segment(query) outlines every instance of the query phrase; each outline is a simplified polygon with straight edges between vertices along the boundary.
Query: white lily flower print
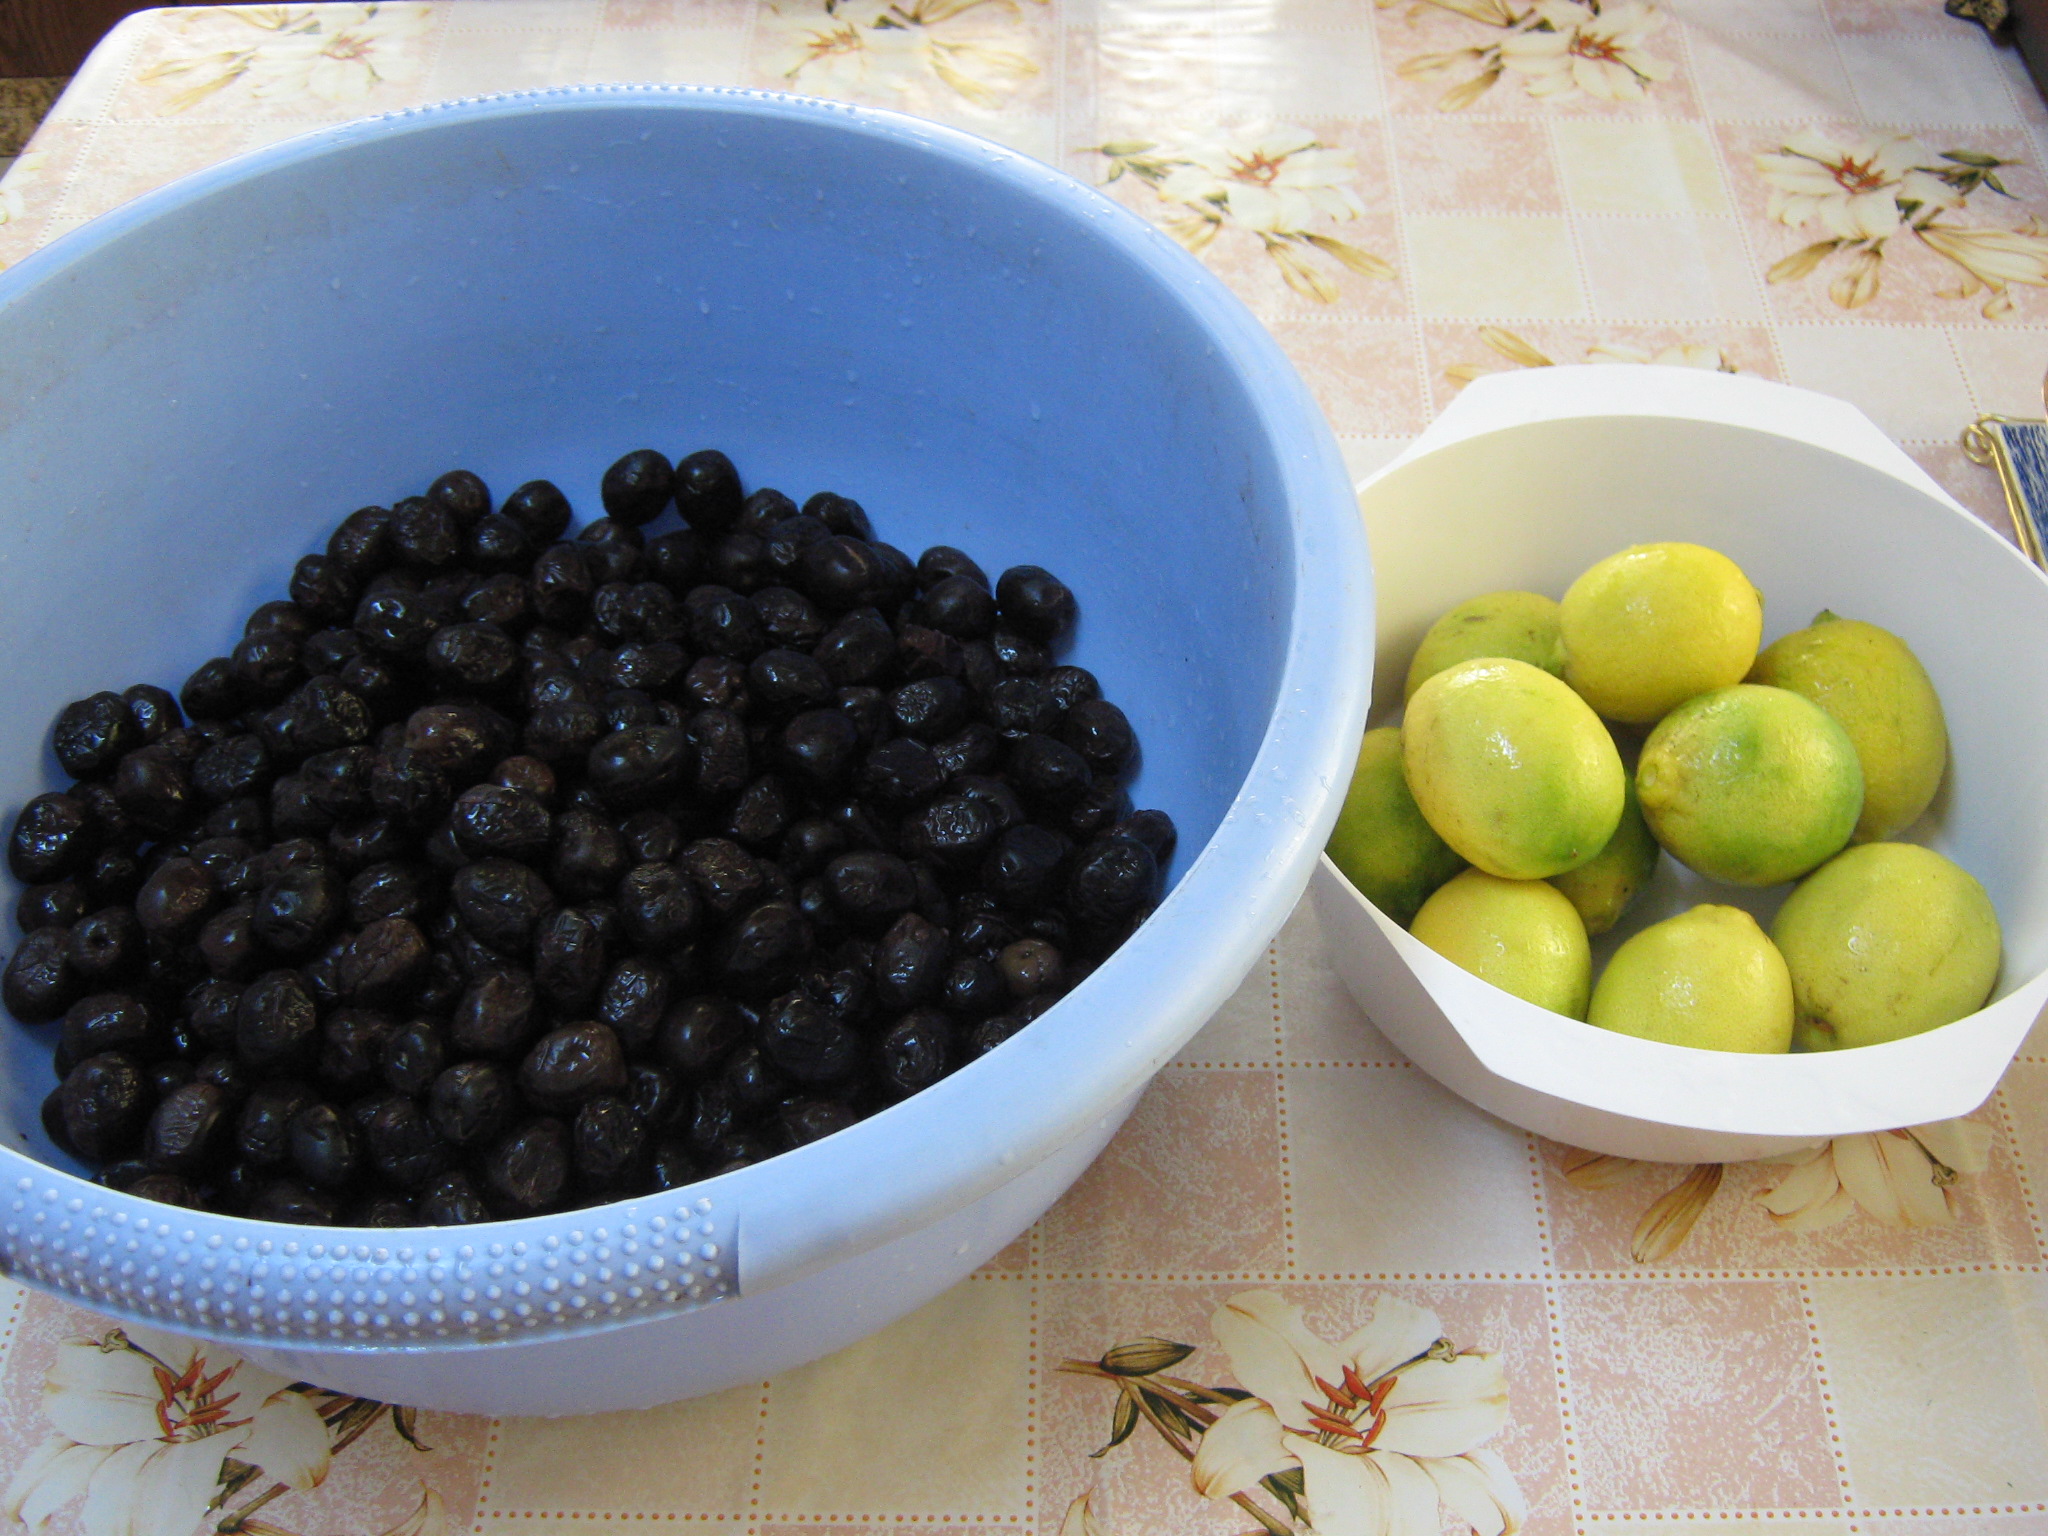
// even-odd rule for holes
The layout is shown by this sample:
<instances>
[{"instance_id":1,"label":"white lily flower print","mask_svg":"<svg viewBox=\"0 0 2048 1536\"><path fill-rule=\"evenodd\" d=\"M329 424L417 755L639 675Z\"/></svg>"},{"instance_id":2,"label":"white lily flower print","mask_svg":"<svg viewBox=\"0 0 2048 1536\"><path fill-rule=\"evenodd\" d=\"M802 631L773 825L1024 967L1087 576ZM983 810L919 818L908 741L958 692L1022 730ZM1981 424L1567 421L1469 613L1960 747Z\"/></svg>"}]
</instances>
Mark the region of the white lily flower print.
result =
<instances>
[{"instance_id":1,"label":"white lily flower print","mask_svg":"<svg viewBox=\"0 0 2048 1536\"><path fill-rule=\"evenodd\" d=\"M1411 56L1396 68L1406 78L1431 79L1463 74L1436 103L1440 111L1459 111L1471 106L1507 74L1520 79L1529 96L1542 100L1565 100L1583 95L1602 102L1629 103L1644 101L1653 86L1672 77L1674 66L1647 46L1664 22L1660 12L1645 0L1540 0L1519 12L1504 0L1424 0L1428 4L1504 34L1497 40L1451 51Z\"/></svg>"},{"instance_id":2,"label":"white lily flower print","mask_svg":"<svg viewBox=\"0 0 2048 1536\"><path fill-rule=\"evenodd\" d=\"M1251 1398L1234 1405L1204 1434L1192 1468L1197 1489L1209 1498L1228 1498L1292 1468L1302 1472L1304 1509L1317 1536L1433 1536L1440 1528L1438 1501L1449 1502L1485 1536L1502 1536L1519 1529L1525 1510L1519 1490L1499 1459L1472 1457L1507 1421L1507 1390L1501 1361L1489 1351L1454 1352L1433 1313L1387 1294L1374 1298L1372 1321L1339 1344L1328 1343L1307 1330L1301 1310L1270 1291L1254 1291L1232 1298L1212 1316L1212 1328Z\"/></svg>"},{"instance_id":3,"label":"white lily flower print","mask_svg":"<svg viewBox=\"0 0 2048 1536\"><path fill-rule=\"evenodd\" d=\"M1996 172L2013 163L1979 151L1947 151L1935 156L1913 137L1861 135L1844 142L1818 129L1803 129L1785 138L1778 149L1753 156L1756 169L1770 189L1769 217L1792 228L1815 227L1824 237L1777 261L1766 274L1772 283L1802 281L1838 255L1848 258L1829 286L1830 297L1840 308L1860 308L1879 295L1887 242L1901 236L1912 237L1961 272L1960 284L1942 296L1964 298L1988 291L1981 313L1995 319L2013 310L2012 285L2048 286L2048 232L2031 218L2018 230L1957 223L1954 218L1982 188L2009 197Z\"/></svg>"},{"instance_id":4,"label":"white lily flower print","mask_svg":"<svg viewBox=\"0 0 2048 1536\"><path fill-rule=\"evenodd\" d=\"M993 110L1041 72L1038 62L1015 46L1022 3L1044 5L1047 0L824 0L816 4L786 0L763 11L760 24L780 40L779 50L788 63L780 72L785 82L803 89L833 96L893 95L911 104L920 90L935 82L974 106Z\"/></svg>"},{"instance_id":5,"label":"white lily flower print","mask_svg":"<svg viewBox=\"0 0 2048 1536\"><path fill-rule=\"evenodd\" d=\"M1732 373L1740 371L1726 349L1701 342L1678 342L1653 351L1618 341L1602 341L1588 346L1584 359L1590 363L1677 366ZM1500 326L1479 326L1477 335L1486 346L1519 367L1554 367L1556 361L1524 338ZM1472 363L1455 363L1444 370L1445 376L1462 385L1494 370Z\"/></svg>"},{"instance_id":6,"label":"white lily flower print","mask_svg":"<svg viewBox=\"0 0 2048 1536\"><path fill-rule=\"evenodd\" d=\"M39 1533L59 1509L82 1497L81 1522L88 1536L190 1536L219 1493L224 1464L231 1455L269 1480L299 1491L317 1486L327 1474L331 1454L327 1426L308 1396L230 1352L136 1327L60 1344L43 1393L43 1410L55 1430L16 1475L0 1503L6 1514Z\"/></svg>"},{"instance_id":7,"label":"white lily flower print","mask_svg":"<svg viewBox=\"0 0 2048 1536\"><path fill-rule=\"evenodd\" d=\"M1322 144L1312 132L1298 127L1278 126L1173 146L1144 142L1109 142L1096 147L1112 164L1107 180L1113 182L1128 174L1149 186L1168 209L1161 225L1192 253L1201 254L1229 227L1255 234L1291 290L1324 303L1336 303L1342 295L1326 273L1307 258L1320 254L1363 276L1391 280L1395 270L1383 259L1316 226L1354 221L1366 212L1356 190L1359 165L1348 147Z\"/></svg>"},{"instance_id":8,"label":"white lily flower print","mask_svg":"<svg viewBox=\"0 0 2048 1536\"><path fill-rule=\"evenodd\" d=\"M421 45L432 25L432 6L419 0L392 3L217 7L195 15L208 24L225 19L238 23L243 35L189 52L173 52L140 73L143 81L174 80L189 83L166 103L169 112L183 112L230 86L246 82L253 98L271 100L310 97L343 107L367 100L382 86L416 78L423 64Z\"/></svg>"},{"instance_id":9,"label":"white lily flower print","mask_svg":"<svg viewBox=\"0 0 2048 1536\"><path fill-rule=\"evenodd\" d=\"M1643 100L1648 85L1671 77L1672 65L1645 50L1644 44L1662 23L1657 11L1635 0L1619 0L1603 6L1571 0L1539 0L1533 12L1546 25L1518 30L1501 44L1501 63L1522 78L1530 96L1559 99L1581 93L1599 100L1631 102Z\"/></svg>"},{"instance_id":10,"label":"white lily flower print","mask_svg":"<svg viewBox=\"0 0 2048 1536\"><path fill-rule=\"evenodd\" d=\"M1790 1159L1773 1159L1787 1170L1775 1184L1754 1196L1776 1225L1788 1231L1813 1231L1836 1225L1859 1208L1883 1224L1900 1229L1946 1224L1957 1220L1955 1187L1962 1175L1983 1173L1988 1166L1993 1130L1979 1121L1953 1120L1897 1130L1839 1138Z\"/></svg>"}]
</instances>

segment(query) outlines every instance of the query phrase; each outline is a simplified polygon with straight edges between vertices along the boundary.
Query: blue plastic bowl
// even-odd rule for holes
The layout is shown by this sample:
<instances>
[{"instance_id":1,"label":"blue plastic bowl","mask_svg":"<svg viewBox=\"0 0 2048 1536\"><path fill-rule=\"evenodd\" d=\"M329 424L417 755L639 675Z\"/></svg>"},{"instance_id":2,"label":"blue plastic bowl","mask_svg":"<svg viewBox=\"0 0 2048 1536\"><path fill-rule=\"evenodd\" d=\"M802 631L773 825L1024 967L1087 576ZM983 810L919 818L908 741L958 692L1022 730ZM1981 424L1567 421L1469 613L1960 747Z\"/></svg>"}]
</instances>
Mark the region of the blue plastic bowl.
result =
<instances>
[{"instance_id":1,"label":"blue plastic bowl","mask_svg":"<svg viewBox=\"0 0 2048 1536\"><path fill-rule=\"evenodd\" d=\"M762 1375L852 1340L934 1295L1021 1231L1099 1151L1145 1083L1228 995L1295 903L1335 815L1370 693L1370 565L1347 474L1319 410L1271 338L1215 279L1171 242L1074 180L992 144L904 117L807 100L720 90L616 87L466 101L330 129L246 156L135 201L0 275L1 716L16 726L0 774L8 806L61 782L42 743L64 701L141 680L176 687L352 508L415 493L448 467L470 467L499 492L544 475L592 517L601 469L625 449L723 447L750 483L852 494L900 548L956 543L990 568L1042 563L1071 583L1085 614L1072 652L1128 710L1147 750L1134 797L1171 813L1182 833L1170 897L1125 949L1018 1039L916 1098L817 1144L674 1195L474 1229L331 1232L172 1210L84 1183L43 1137L37 1107L51 1084L48 1031L6 1028L0 1264L100 1311L232 1341L325 1385L427 1406L550 1413L659 1401Z\"/></svg>"}]
</instances>

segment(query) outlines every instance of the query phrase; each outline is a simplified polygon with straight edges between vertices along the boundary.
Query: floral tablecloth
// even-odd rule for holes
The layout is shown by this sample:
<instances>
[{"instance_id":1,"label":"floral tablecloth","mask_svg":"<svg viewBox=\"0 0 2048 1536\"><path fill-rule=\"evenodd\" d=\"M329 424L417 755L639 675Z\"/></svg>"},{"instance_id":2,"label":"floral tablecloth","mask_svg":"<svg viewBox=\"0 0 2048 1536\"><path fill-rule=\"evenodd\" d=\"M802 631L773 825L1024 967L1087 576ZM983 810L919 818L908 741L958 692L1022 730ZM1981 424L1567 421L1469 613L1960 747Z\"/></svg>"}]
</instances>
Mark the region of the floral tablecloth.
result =
<instances>
[{"instance_id":1,"label":"floral tablecloth","mask_svg":"<svg viewBox=\"0 0 2048 1536\"><path fill-rule=\"evenodd\" d=\"M774 1380L664 1409L585 1420L470 1419L345 1399L10 1288L0 1298L0 1524L106 1536L422 1536L667 1521L763 1536L1017 1532L1088 1536L1668 1531L2048 1532L2048 1033L2038 1032L1994 1099L1968 1121L1835 1142L1786 1165L1691 1169L1630 1164L1540 1142L1456 1102L1401 1058L1342 993L1304 907L1218 1018L1160 1078L1103 1159L1041 1224L970 1281L862 1345ZM327 121L447 97L567 81L675 80L790 88L907 109L994 136L1099 186L1197 251L1270 325L1316 389L1357 470L1381 465L1477 372L1594 359L1734 368L1838 393L1862 406L1963 502L2002 525L1997 482L1953 445L1978 412L2038 414L2048 346L2048 115L2014 56L1923 0L1393 0L455 0L166 10L134 16L101 45L0 187L0 261L11 260L171 176Z\"/></svg>"}]
</instances>

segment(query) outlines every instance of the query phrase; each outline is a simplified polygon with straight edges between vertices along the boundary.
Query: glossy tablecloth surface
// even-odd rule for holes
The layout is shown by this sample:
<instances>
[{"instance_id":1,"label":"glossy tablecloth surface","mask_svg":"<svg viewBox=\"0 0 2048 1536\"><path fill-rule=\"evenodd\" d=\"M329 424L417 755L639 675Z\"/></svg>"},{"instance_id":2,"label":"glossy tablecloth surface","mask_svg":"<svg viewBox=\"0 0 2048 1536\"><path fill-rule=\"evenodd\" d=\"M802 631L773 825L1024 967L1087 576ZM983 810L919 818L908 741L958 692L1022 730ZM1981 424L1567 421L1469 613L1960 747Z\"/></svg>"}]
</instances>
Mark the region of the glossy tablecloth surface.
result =
<instances>
[{"instance_id":1,"label":"glossy tablecloth surface","mask_svg":"<svg viewBox=\"0 0 2048 1536\"><path fill-rule=\"evenodd\" d=\"M468 1419L336 1399L266 1377L228 1352L148 1337L10 1287L0 1370L0 1520L96 1536L370 1536L668 1521L768 1536L902 1530L1130 1536L1531 1530L2048 1531L2048 1043L2043 1033L1969 1122L1835 1143L1791 1165L1696 1170L1592 1160L1502 1126L1446 1095L1401 1058L1342 993L1304 906L1222 1014L1160 1078L1104 1158L1027 1238L926 1310L838 1357L710 1400L589 1420ZM1977 413L2039 414L2048 343L2048 116L2015 58L1926 0L1700 0L1682 5L1324 0L780 0L455 0L440 4L261 6L145 12L103 42L0 187L0 261L9 261L173 175L325 122L458 95L582 81L665 80L787 88L906 109L998 138L1100 186L1198 251L1268 323L1309 379L1360 473L1387 461L1475 372L1589 360L1734 368L1839 394L1863 407L1966 505L2003 524L1997 482L1953 445Z\"/></svg>"}]
</instances>

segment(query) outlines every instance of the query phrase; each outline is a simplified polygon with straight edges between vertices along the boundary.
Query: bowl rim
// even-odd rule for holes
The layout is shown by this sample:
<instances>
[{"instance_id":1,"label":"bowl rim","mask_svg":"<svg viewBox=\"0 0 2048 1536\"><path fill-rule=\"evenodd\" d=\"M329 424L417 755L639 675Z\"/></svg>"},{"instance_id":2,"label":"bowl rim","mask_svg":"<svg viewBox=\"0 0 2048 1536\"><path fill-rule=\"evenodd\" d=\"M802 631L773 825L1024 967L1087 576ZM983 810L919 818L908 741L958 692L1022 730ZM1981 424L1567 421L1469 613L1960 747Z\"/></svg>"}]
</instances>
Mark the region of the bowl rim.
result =
<instances>
[{"instance_id":1,"label":"bowl rim","mask_svg":"<svg viewBox=\"0 0 2048 1536\"><path fill-rule=\"evenodd\" d=\"M25 293L69 278L105 251L224 191L372 143L526 115L658 109L795 123L882 140L971 170L1102 243L1104 257L1126 263L1207 339L1246 397L1272 455L1292 538L1292 602L1282 666L1265 734L1227 813L1150 920L1066 1000L989 1057L825 1140L665 1194L458 1229L308 1228L167 1206L118 1192L0 1145L0 1174L14 1189L0 1216L0 1258L9 1272L107 1313L264 1346L444 1348L523 1337L556 1337L701 1305L674 1296L544 1317L461 1320L435 1328L324 1328L309 1336L288 1322L237 1324L217 1309L197 1314L173 1282L140 1301L133 1283L84 1277L78 1243L51 1230L82 1223L87 1237L117 1227L149 1234L171 1283L203 1257L237 1271L288 1245L331 1261L335 1287L345 1267L444 1264L454 1288L504 1254L574 1243L587 1255L611 1233L703 1221L732 1231L739 1250L708 1264L712 1281L744 1294L789 1282L936 1220L999 1187L1135 1095L1239 980L1302 893L1335 817L1371 696L1373 575L1348 473L1326 419L1281 347L1222 281L1160 231L1069 174L966 131L886 110L776 92L689 85L583 85L462 98L318 128L196 171L105 213L0 273L0 328ZM943 1128L947 1156L913 1155Z\"/></svg>"},{"instance_id":2,"label":"bowl rim","mask_svg":"<svg viewBox=\"0 0 2048 1536\"><path fill-rule=\"evenodd\" d=\"M1379 908L1324 854L1318 875L1364 909L1382 940L1422 986L1433 1006L1483 1068L1502 1080L1565 1105L1649 1124L1730 1137L1824 1137L1915 1124L1967 1112L1987 1097L2022 1044L2048 992L2048 968L2018 978L1976 1012L1932 1031L1850 1051L1751 1055L1687 1047L1622 1035L1538 1007L1465 971L1421 943ZM1574 365L1476 379L1424 435L1357 488L1364 506L1377 486L1430 457L1477 442L1599 419L1632 418L1749 432L1850 461L1856 473L1885 475L1925 501L1928 514L1964 531L1973 560L2015 562L2048 602L2048 574L1940 487L1861 411L1837 398L1773 381L1679 367ZM1674 1118L1614 1084L1659 1082L1699 1099L1771 1089L1767 1107L1732 1097L1689 1118ZM1949 1106L1944 1113L1899 1116L1882 1113L1884 1081L1907 1082ZM1562 1070L1561 1057L1598 1064L1597 1071Z\"/></svg>"}]
</instances>

